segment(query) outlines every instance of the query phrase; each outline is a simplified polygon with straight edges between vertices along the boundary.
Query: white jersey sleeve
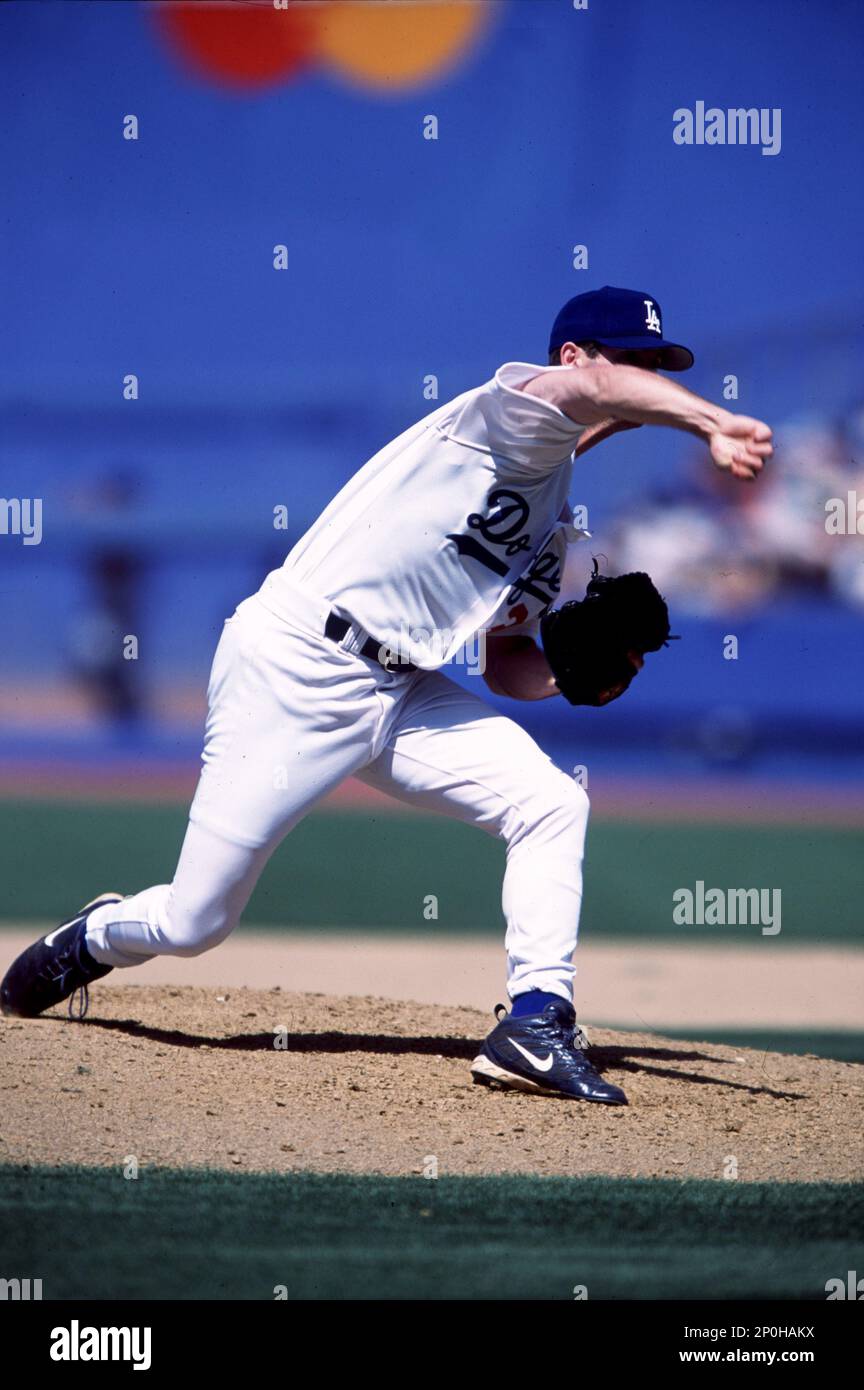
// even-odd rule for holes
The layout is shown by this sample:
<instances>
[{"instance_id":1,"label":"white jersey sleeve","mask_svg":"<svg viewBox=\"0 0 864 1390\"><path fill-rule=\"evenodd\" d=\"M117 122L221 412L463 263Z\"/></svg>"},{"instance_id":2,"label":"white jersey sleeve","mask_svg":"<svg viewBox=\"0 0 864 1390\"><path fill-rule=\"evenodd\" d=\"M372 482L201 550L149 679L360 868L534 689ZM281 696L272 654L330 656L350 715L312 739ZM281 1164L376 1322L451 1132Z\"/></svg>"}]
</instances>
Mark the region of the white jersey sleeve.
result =
<instances>
[{"instance_id":1,"label":"white jersey sleeve","mask_svg":"<svg viewBox=\"0 0 864 1390\"><path fill-rule=\"evenodd\" d=\"M510 362L499 367L485 391L468 393L452 402L453 410L438 418L435 427L445 438L497 455L529 473L544 473L571 454L585 427L578 424L555 405L525 391L523 386L541 374L571 370L566 367L539 367L533 364Z\"/></svg>"}]
</instances>

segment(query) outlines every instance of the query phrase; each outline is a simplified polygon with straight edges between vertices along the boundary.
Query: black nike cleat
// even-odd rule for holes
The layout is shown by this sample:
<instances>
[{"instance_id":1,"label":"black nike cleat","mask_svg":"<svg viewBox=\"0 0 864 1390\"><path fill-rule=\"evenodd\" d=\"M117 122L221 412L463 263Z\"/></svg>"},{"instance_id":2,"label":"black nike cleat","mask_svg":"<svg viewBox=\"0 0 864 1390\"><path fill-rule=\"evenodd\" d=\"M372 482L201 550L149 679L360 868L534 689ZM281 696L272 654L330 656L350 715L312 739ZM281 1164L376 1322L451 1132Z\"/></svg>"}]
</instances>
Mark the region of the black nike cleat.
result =
<instances>
[{"instance_id":1,"label":"black nike cleat","mask_svg":"<svg viewBox=\"0 0 864 1390\"><path fill-rule=\"evenodd\" d=\"M109 973L113 967L97 963L86 949L85 940L87 918L92 910L107 903L120 901L123 895L107 892L86 905L80 912L26 949L12 964L0 985L0 1010L3 1014L25 1017L35 1017L81 990L83 994L77 1017L84 1017L87 1001L86 991L89 983Z\"/></svg>"},{"instance_id":2,"label":"black nike cleat","mask_svg":"<svg viewBox=\"0 0 864 1390\"><path fill-rule=\"evenodd\" d=\"M497 1015L499 1022L486 1039L471 1068L474 1083L556 1095L613 1105L627 1105L624 1091L603 1079L581 1050L586 1041L577 1027L574 1008L566 999L557 999L538 1014L514 1018L511 1014Z\"/></svg>"}]
</instances>

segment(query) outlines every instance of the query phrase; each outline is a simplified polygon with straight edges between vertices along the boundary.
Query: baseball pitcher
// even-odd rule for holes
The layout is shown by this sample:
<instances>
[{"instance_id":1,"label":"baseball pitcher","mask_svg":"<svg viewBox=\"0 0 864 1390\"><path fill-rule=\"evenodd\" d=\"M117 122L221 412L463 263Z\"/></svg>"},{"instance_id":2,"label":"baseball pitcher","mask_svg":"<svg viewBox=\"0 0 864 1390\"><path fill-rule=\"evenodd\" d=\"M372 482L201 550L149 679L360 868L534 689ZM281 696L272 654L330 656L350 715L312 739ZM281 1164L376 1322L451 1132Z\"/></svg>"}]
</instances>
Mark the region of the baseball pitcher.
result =
<instances>
[{"instance_id":1,"label":"baseball pitcher","mask_svg":"<svg viewBox=\"0 0 864 1390\"><path fill-rule=\"evenodd\" d=\"M569 554L589 551L567 505L574 462L613 433L646 425L667 426L701 437L715 465L742 480L755 479L772 452L770 427L704 400L658 372L679 373L692 365L693 353L665 338L660 304L645 292L607 287L569 299L553 323L547 366L508 361L486 382L439 407L382 449L357 472L274 572L226 621L212 666L202 770L173 881L126 896L105 893L25 951L9 968L0 988L3 1012L32 1017L68 998L83 1014L91 981L159 955L192 956L217 946L233 930L271 853L310 808L351 774L411 805L454 817L501 837L507 849L502 893L510 1011L502 1014L471 1066L475 1081L610 1104L626 1104L624 1091L603 1079L586 1055L572 1000L588 802L585 790L554 764L520 726L453 682L439 670L479 632L486 634L485 681L494 693L526 701L561 695L572 704L603 705L618 697L670 635L666 605L646 575L592 576L582 600L563 602L562 577Z\"/></svg>"}]
</instances>

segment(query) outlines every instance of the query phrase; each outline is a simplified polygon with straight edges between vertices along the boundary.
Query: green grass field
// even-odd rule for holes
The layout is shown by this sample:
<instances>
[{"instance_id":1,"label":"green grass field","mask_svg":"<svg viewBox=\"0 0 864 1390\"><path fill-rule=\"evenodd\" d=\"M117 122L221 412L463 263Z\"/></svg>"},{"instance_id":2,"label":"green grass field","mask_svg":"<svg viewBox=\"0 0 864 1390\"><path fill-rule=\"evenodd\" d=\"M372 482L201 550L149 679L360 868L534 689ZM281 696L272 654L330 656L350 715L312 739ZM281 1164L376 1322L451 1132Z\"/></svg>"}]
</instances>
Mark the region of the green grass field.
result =
<instances>
[{"instance_id":1,"label":"green grass field","mask_svg":"<svg viewBox=\"0 0 864 1390\"><path fill-rule=\"evenodd\" d=\"M718 1043L733 1047L800 1056L807 1054L840 1061L860 1063L864 1062L864 1031L826 1032L815 1030L793 1030L762 1029L705 1028L689 1030L674 1024L667 1029L652 1029L663 1036L672 1036L679 1040Z\"/></svg>"},{"instance_id":2,"label":"green grass field","mask_svg":"<svg viewBox=\"0 0 864 1390\"><path fill-rule=\"evenodd\" d=\"M7 1276L42 1278L45 1299L190 1298L272 1300L281 1285L289 1298L573 1299L575 1286L585 1285L589 1299L729 1299L768 1298L825 1300L825 1280L864 1267L864 1185L749 1184L732 1182L492 1177L393 1178L314 1175L264 1175L146 1170L130 1181L115 1169L0 1168L0 1267Z\"/></svg>"},{"instance_id":3,"label":"green grass field","mask_svg":"<svg viewBox=\"0 0 864 1390\"><path fill-rule=\"evenodd\" d=\"M864 869L860 831L827 827L603 822L595 819L589 831L584 926L593 939L616 936L733 942L762 940L758 926L678 926L672 922L672 893L701 879L710 887L756 887L782 890L782 932L771 941L857 944L861 942ZM500 842L471 828L436 817L402 816L368 810L312 813L288 838L268 865L244 920L259 924L427 930L423 901L432 893L439 899L435 931L501 930L500 885L505 853ZM171 878L187 818L184 807L112 802L51 802L0 801L0 880L3 884L1 916L7 921L60 920L104 887L130 892Z\"/></svg>"}]
</instances>

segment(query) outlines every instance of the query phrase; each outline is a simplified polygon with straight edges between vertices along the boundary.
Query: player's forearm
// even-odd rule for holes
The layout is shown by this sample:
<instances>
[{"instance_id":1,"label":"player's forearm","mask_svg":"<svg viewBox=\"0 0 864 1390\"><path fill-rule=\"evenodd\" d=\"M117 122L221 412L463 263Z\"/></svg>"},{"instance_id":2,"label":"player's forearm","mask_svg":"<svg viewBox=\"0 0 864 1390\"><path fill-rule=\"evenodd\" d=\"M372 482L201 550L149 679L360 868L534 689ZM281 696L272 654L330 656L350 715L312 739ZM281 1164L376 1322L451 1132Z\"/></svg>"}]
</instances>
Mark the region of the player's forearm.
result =
<instances>
[{"instance_id":1,"label":"player's forearm","mask_svg":"<svg viewBox=\"0 0 864 1390\"><path fill-rule=\"evenodd\" d=\"M484 678L489 689L495 694L523 701L535 701L559 694L553 675L543 653L531 639L527 637L518 642L514 639L505 646L494 638L487 641L487 656Z\"/></svg>"},{"instance_id":2,"label":"player's forearm","mask_svg":"<svg viewBox=\"0 0 864 1390\"><path fill-rule=\"evenodd\" d=\"M585 369L573 368L571 373L558 376L562 398L557 404L568 413L588 424L610 418L633 424L666 426L686 431L706 440L723 426L729 414L724 408L702 398L674 381L636 367L608 364Z\"/></svg>"}]
</instances>

